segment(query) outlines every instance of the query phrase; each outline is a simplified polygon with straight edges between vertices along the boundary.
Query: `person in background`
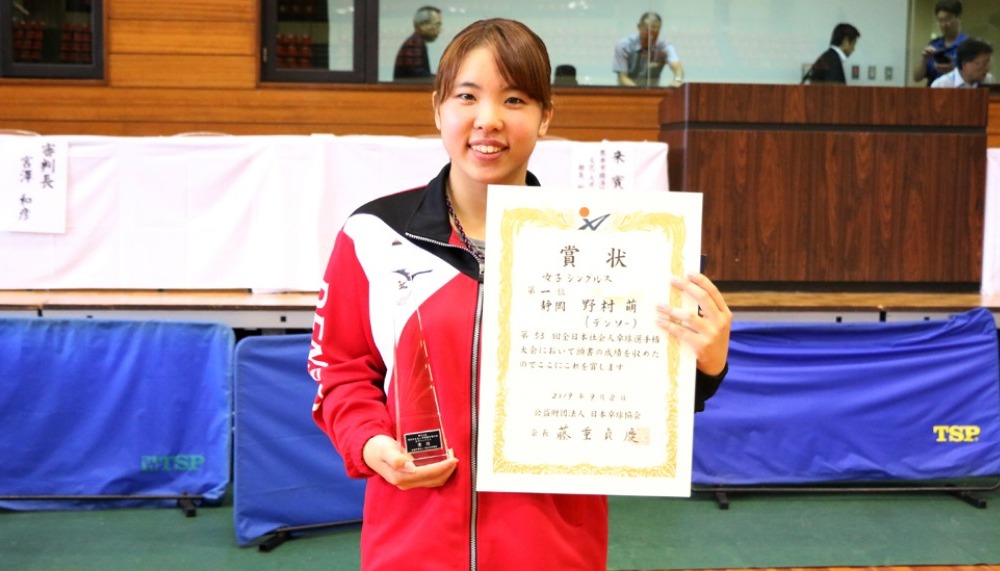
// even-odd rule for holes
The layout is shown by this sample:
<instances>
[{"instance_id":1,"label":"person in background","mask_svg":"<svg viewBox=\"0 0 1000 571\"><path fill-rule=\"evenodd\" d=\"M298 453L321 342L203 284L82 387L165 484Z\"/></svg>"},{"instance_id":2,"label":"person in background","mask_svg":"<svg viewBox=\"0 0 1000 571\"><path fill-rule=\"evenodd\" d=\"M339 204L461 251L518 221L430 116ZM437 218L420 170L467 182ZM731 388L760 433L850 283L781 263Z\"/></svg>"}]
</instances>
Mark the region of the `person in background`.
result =
<instances>
[{"instance_id":1,"label":"person in background","mask_svg":"<svg viewBox=\"0 0 1000 571\"><path fill-rule=\"evenodd\" d=\"M364 205L348 218L336 239L320 289L307 367L318 386L312 417L340 452L349 476L367 479L360 547L362 571L476 569L480 571L543 570L606 571L608 541L608 504L605 495L479 492L475 485L477 449L482 273L489 246L485 241L487 186L492 184L540 186L527 165L539 138L546 133L553 116L551 66L544 42L524 24L504 18L473 22L452 40L441 57L432 97L433 114L449 161L426 186L382 197ZM695 274L674 281L672 287L697 302L698 312L660 305L653 317L661 330L692 350L697 360L694 409L701 410L726 376L732 314L716 286L705 275ZM396 406L391 383L405 382L412 364L398 363L395 355L409 355L417 345L426 347L447 444L454 452L438 462L419 466L394 438Z\"/></svg>"},{"instance_id":2,"label":"person in background","mask_svg":"<svg viewBox=\"0 0 1000 571\"><path fill-rule=\"evenodd\" d=\"M684 70L676 50L670 42L658 39L662 24L661 16L654 12L646 12L640 17L637 27L638 33L621 39L615 46L613 70L617 75L618 85L626 86L653 87L659 86L661 74L664 67L669 66L673 75L672 86L680 86L684 80Z\"/></svg>"},{"instance_id":3,"label":"person in background","mask_svg":"<svg viewBox=\"0 0 1000 571\"><path fill-rule=\"evenodd\" d=\"M963 42L956 52L956 68L950 72L938 78L931 84L931 88L974 88L984 84L990 84L994 81L990 71L993 48L988 42L973 38L969 38Z\"/></svg>"},{"instance_id":4,"label":"person in background","mask_svg":"<svg viewBox=\"0 0 1000 571\"><path fill-rule=\"evenodd\" d=\"M914 66L913 81L925 80L929 87L937 78L954 70L956 55L958 48L968 37L961 31L961 17L963 8L960 0L939 0L935 5L934 9L941 35L932 41L922 50L919 62Z\"/></svg>"},{"instance_id":5,"label":"person in background","mask_svg":"<svg viewBox=\"0 0 1000 571\"><path fill-rule=\"evenodd\" d=\"M430 66L427 47L427 43L435 41L441 32L442 22L441 12L438 8L431 6L423 6L416 11L413 19L414 33L405 40L399 49L396 56L393 77L395 81L424 82L430 83L435 78Z\"/></svg>"},{"instance_id":6,"label":"person in background","mask_svg":"<svg viewBox=\"0 0 1000 571\"><path fill-rule=\"evenodd\" d=\"M810 69L803 81L808 81L813 84L823 83L847 84L844 68L844 62L854 51L861 34L855 26L847 23L841 23L836 25L832 33L829 49L819 56Z\"/></svg>"}]
</instances>

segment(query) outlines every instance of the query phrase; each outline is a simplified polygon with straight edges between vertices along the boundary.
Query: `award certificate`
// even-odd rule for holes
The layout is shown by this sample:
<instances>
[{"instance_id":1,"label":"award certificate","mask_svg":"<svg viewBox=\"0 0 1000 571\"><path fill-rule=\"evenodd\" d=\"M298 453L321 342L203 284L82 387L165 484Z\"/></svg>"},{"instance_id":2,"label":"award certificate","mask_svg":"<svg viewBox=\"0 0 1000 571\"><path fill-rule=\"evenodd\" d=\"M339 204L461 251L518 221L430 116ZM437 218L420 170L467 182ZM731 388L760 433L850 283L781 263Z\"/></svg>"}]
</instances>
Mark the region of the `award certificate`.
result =
<instances>
[{"instance_id":1,"label":"award certificate","mask_svg":"<svg viewBox=\"0 0 1000 571\"><path fill-rule=\"evenodd\" d=\"M490 186L488 193L484 315L483 320L477 490L498 491L659 496L690 496L695 364L694 354L656 326L656 305L668 304L696 311L695 303L670 286L670 279L699 271L702 194L649 191L568 190L533 187Z\"/></svg>"}]
</instances>

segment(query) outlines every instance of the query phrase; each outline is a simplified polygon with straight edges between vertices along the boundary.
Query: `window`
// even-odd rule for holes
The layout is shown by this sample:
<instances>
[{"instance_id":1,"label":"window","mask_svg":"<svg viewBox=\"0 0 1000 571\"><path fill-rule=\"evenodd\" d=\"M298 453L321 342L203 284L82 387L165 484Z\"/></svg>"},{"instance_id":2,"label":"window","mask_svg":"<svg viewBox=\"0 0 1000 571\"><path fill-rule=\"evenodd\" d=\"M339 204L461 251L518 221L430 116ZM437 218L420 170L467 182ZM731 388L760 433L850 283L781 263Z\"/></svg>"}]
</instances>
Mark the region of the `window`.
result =
<instances>
[{"instance_id":1,"label":"window","mask_svg":"<svg viewBox=\"0 0 1000 571\"><path fill-rule=\"evenodd\" d=\"M0 77L31 78L48 78L103 79L103 13L101 0L14 0L0 2Z\"/></svg>"},{"instance_id":2,"label":"window","mask_svg":"<svg viewBox=\"0 0 1000 571\"><path fill-rule=\"evenodd\" d=\"M364 32L369 13L377 13L377 2L346 0L269 0L263 3L262 44L262 79L266 81L341 82L365 83L370 74L366 68L364 39L368 37Z\"/></svg>"},{"instance_id":3,"label":"window","mask_svg":"<svg viewBox=\"0 0 1000 571\"><path fill-rule=\"evenodd\" d=\"M669 72L661 61L641 63L635 69L659 68L661 88L682 80L692 82L798 84L820 54L827 50L836 24L849 22L861 31L858 47L847 63L847 84L865 86L911 86L909 70L930 38L939 32L933 8L935 0L837 0L825 3L809 0L678 0L667 5L649 0L539 2L532 0L443 2L398 0L263 0L264 80L278 81L378 83L428 82L422 73L401 77L395 68L398 56L422 70L425 52L432 73L445 46L466 25L481 18L506 17L524 21L546 41L554 71L566 72L552 79L558 85L615 86L622 82L619 43L638 42L640 17L651 11L661 16L658 39L671 47L662 50ZM966 2L963 17L963 32L998 43L1000 36L995 2ZM436 15L421 13L425 7L437 7Z\"/></svg>"}]
</instances>

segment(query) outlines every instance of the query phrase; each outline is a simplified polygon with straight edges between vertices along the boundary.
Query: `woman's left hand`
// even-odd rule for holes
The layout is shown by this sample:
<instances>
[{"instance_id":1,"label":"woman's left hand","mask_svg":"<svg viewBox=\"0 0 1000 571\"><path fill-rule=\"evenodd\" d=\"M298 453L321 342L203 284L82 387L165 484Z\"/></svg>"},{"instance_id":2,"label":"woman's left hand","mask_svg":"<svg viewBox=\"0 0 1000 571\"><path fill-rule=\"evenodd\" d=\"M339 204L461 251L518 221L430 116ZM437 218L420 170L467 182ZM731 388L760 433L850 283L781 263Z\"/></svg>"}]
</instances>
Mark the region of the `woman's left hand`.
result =
<instances>
[{"instance_id":1,"label":"woman's left hand","mask_svg":"<svg viewBox=\"0 0 1000 571\"><path fill-rule=\"evenodd\" d=\"M728 353L732 314L718 288L705 276L699 273L682 279L674 278L671 284L695 300L699 309L695 312L686 309L663 305L657 306L657 325L666 332L675 337L692 349L696 356L698 369L703 373L713 376L720 374L725 369Z\"/></svg>"}]
</instances>

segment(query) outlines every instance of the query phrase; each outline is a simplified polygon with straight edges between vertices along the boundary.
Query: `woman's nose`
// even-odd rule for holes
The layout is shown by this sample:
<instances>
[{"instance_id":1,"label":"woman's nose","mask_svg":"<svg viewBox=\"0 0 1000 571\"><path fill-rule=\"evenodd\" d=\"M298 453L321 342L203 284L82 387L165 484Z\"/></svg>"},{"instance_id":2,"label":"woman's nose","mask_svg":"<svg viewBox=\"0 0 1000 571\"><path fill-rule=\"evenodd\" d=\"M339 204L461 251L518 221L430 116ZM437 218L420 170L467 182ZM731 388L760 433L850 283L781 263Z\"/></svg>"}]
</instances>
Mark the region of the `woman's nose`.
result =
<instances>
[{"instance_id":1,"label":"woman's nose","mask_svg":"<svg viewBox=\"0 0 1000 571\"><path fill-rule=\"evenodd\" d=\"M482 102L478 108L475 124L476 128L488 130L494 130L499 128L502 124L502 108L496 104L488 102Z\"/></svg>"}]
</instances>

